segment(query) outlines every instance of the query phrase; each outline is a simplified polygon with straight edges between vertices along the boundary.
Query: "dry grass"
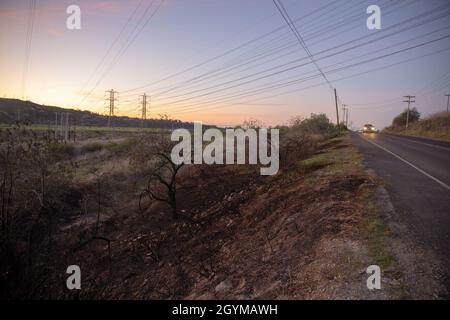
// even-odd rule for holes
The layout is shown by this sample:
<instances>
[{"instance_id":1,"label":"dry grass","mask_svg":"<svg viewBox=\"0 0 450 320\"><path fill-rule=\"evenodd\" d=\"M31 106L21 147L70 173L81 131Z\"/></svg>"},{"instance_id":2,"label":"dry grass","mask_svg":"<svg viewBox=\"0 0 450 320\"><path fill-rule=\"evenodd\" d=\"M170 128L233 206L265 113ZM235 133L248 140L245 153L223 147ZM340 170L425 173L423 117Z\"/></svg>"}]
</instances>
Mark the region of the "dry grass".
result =
<instances>
[{"instance_id":1,"label":"dry grass","mask_svg":"<svg viewBox=\"0 0 450 320\"><path fill-rule=\"evenodd\" d=\"M432 115L424 119L417 122L411 124L407 130L403 127L390 127L385 129L385 131L390 132L408 135L429 137L432 138L447 140L450 140L450 113L445 112L441 112Z\"/></svg>"},{"instance_id":2,"label":"dry grass","mask_svg":"<svg viewBox=\"0 0 450 320\"><path fill-rule=\"evenodd\" d=\"M110 218L107 236L112 239L112 275L106 263L106 247L100 243L94 244L76 257L82 265L89 265L86 278L96 280L84 287L83 298L171 299L176 298L285 298L289 299L310 298L371 298L371 294L365 287L365 275L359 271L377 260L370 256L366 243L367 234L364 225L364 198L372 182L365 172L361 157L346 137L331 140L321 145L318 152L310 158L299 161L295 170L292 166L273 177L263 178L254 170L246 170L247 166L214 166L188 167L183 176L183 185L179 191L180 210L198 222L184 220L174 221L169 218L167 205L155 203L149 207L144 217L130 213L134 203L129 201L121 206L122 214Z\"/></svg>"},{"instance_id":3,"label":"dry grass","mask_svg":"<svg viewBox=\"0 0 450 320\"><path fill-rule=\"evenodd\" d=\"M177 200L182 219L172 220L168 205L161 202L145 202L140 210L138 201L140 189L145 182L141 171L130 163L129 152L133 152L135 142L126 136L110 140L92 141L76 146L78 153L74 156L73 189L80 195L69 209L64 211L65 216L57 225L60 257L58 261L61 268L67 262L80 265L83 276L83 290L78 294L80 298L137 299L212 298L354 298L372 297L365 288L365 276L359 270L377 260L371 256L367 243L367 232L364 227L365 197L373 182L366 174L361 156L351 144L347 136L310 143L305 140L295 157L291 157L288 166L282 166L277 176L261 177L256 166L239 165L233 166L213 165L185 166L180 174ZM63 289L58 282L46 284L45 292L50 291L53 297L73 299L73 293ZM91 238L93 229L96 235L108 240L85 241Z\"/></svg>"}]
</instances>

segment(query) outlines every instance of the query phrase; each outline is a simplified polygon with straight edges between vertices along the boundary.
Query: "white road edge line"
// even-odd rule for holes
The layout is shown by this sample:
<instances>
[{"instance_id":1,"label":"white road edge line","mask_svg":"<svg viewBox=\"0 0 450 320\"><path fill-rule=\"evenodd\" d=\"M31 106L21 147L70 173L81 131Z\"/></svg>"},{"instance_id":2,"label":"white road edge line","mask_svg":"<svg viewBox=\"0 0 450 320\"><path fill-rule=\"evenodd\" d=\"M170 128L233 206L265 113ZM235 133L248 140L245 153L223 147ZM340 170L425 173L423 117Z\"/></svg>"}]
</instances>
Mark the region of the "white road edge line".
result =
<instances>
[{"instance_id":1,"label":"white road edge line","mask_svg":"<svg viewBox=\"0 0 450 320\"><path fill-rule=\"evenodd\" d=\"M365 138L362 139L374 145L397 158L415 169L421 173L434 181L442 186L448 190L450 190L450 186L419 168L405 159L391 151L376 143Z\"/></svg>"},{"instance_id":2,"label":"white road edge line","mask_svg":"<svg viewBox=\"0 0 450 320\"><path fill-rule=\"evenodd\" d=\"M435 145L428 143L420 141L416 141L411 139L400 137L393 135L389 135L389 137L393 137L394 139L401 140L403 139L409 141L407 142L412 142L414 143L426 145L428 146L437 148L445 150L450 150L450 148L444 147L445 146Z\"/></svg>"}]
</instances>

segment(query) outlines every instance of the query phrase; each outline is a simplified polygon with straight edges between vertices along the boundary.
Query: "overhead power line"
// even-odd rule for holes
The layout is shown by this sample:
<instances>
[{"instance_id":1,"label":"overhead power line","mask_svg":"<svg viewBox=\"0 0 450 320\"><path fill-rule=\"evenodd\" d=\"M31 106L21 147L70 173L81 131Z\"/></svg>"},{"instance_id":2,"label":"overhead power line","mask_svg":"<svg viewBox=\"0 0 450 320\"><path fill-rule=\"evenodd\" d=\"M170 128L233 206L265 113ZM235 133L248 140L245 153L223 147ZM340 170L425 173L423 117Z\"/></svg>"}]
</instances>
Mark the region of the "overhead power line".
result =
<instances>
[{"instance_id":1,"label":"overhead power line","mask_svg":"<svg viewBox=\"0 0 450 320\"><path fill-rule=\"evenodd\" d=\"M269 43L276 42L273 47L269 52L263 51L255 56L249 56L242 60L232 60L238 63L227 64L189 79L178 84L166 87L166 90L153 92L152 95L156 100L160 100L162 94L162 99L171 99L177 97L185 96L193 93L207 90L213 88L211 87L204 88L180 94L179 93L168 97L164 95L166 94L183 87L189 87L196 86L201 82L210 81L209 79L214 78L218 79L231 76L232 75L275 60L277 59L276 57L257 65L251 65L251 63L282 51L293 46L289 43L280 47L280 43L277 38L273 38L264 43ZM247 78L256 75L256 73L248 76L243 77L222 83L221 83L212 87L216 87ZM341 26L348 24L348 20L342 21L338 21L338 25ZM392 3L388 1L385 8L396 5L398 2ZM335 24L331 23L328 27L335 31ZM297 51L295 50L281 56L286 56ZM278 66L261 72L262 73L282 66ZM293 63L296 61L307 59L308 57L300 59L289 62ZM393 10L389 10L384 14L389 14L395 11ZM243 70L237 70L232 73L228 72L239 68ZM291 44L298 45L298 39ZM411 5L414 1L409 1L406 5ZM331 35L327 33L327 37L333 36L333 32ZM338 17L340 15L333 15L332 18ZM292 34L291 33L290 29L287 34L288 35ZM226 74L227 73L227 75L219 77L218 76ZM315 18L313 22L318 22ZM354 19L349 22L355 22ZM131 94L124 96L133 96ZM318 36L317 32L313 32ZM246 67L243 69L239 67ZM342 45L348 44L347 42ZM360 15L360 12L356 14ZM306 31L309 28L305 28ZM362 37L365 39L368 37ZM318 40L312 43L318 42ZM241 54L239 57L244 55ZM360 39L356 39L355 41ZM129 91L134 89L130 89Z\"/></svg>"},{"instance_id":2,"label":"overhead power line","mask_svg":"<svg viewBox=\"0 0 450 320\"><path fill-rule=\"evenodd\" d=\"M152 97L160 98L162 93L164 99L174 98L189 95L189 94L202 91L240 80L253 76L288 65L292 63L307 59L309 57L303 57L305 58L296 59L287 63L273 67L269 69L236 79L205 88L200 89L180 94L176 94L168 97L164 96L164 94L172 91L175 89L180 87L184 84L192 82L202 82L215 76L216 80L222 78L232 75L230 74L217 78L217 75L221 75L227 73L227 69L222 72L216 72L221 69L217 69L211 72L208 72L190 79L175 86L176 87L165 91L153 93ZM292 45L281 47L278 44L278 48L273 52L265 53L256 55L252 60L244 60L240 63L234 66L230 66L228 70L238 69L241 65L246 67L242 71L247 70L252 68L252 66L248 66L251 62L259 60L264 57L272 55ZM372 33L372 34L344 43L332 48L316 53L315 56L337 48L345 46L362 39L366 39L371 37L376 34ZM382 30L381 33L390 30L410 21L410 19ZM408 30L414 26L409 26L408 28L400 31ZM386 14L392 13L394 10L386 12ZM373 41L369 41L364 44L369 44ZM266 61L267 62L275 60L277 58ZM413 18L419 19L420 15ZM407 5L409 5L413 2L408 2ZM292 34L290 30L288 34ZM297 41L293 44L297 45ZM389 36L394 34L390 34Z\"/></svg>"},{"instance_id":3,"label":"overhead power line","mask_svg":"<svg viewBox=\"0 0 450 320\"><path fill-rule=\"evenodd\" d=\"M36 0L30 0L27 27L25 50L23 70L21 87L22 99L25 100L27 82L29 65L30 57L31 57L32 45L31 47L34 28L36 8Z\"/></svg>"},{"instance_id":4,"label":"overhead power line","mask_svg":"<svg viewBox=\"0 0 450 320\"><path fill-rule=\"evenodd\" d=\"M272 30L262 35L245 42L222 53L199 63L187 68L169 75L160 79L141 86L125 90L123 90L124 93L128 93L133 91L137 91L150 86L178 76L186 73L193 70L212 62L248 46L272 35L287 27L283 25ZM319 8L312 11L296 19L295 22L305 18L310 17L314 14L328 8L332 6L331 10L327 12L330 12L341 7L341 4L337 4L334 8L332 4L328 3ZM334 5L342 0L337 1L332 1Z\"/></svg>"},{"instance_id":5,"label":"overhead power line","mask_svg":"<svg viewBox=\"0 0 450 320\"><path fill-rule=\"evenodd\" d=\"M208 104L223 103L238 97L252 96L261 92L265 92L270 91L284 87L294 85L303 82L321 77L318 72L316 75L290 82L281 84L275 87L265 87L245 93L229 96L225 99L210 100L191 104L177 109L180 110L187 110L191 111L199 109L193 108L191 107ZM450 38L450 34L446 36L436 39L407 48L406 48L380 56L362 61L342 67L327 71L328 74L333 74L344 70L375 61L422 46L445 39ZM371 72L380 70L400 64L412 61L438 53L450 50L450 48L445 48L445 49L409 59L391 64L384 67L379 67L366 71L357 74L349 77L345 77L335 80L336 81L344 80L359 75L366 74ZM267 97L263 97L252 101L258 101L256 100L266 99L280 95L291 93L291 91L289 91ZM326 82L318 84L306 88L311 88L327 84Z\"/></svg>"},{"instance_id":6,"label":"overhead power line","mask_svg":"<svg viewBox=\"0 0 450 320\"><path fill-rule=\"evenodd\" d=\"M412 58L394 63L382 67L378 67L346 76L334 79L333 81L336 82L342 81L353 78L359 76L376 72L395 66L413 61L436 54L442 53L450 50L450 47L444 48L446 49L436 51L423 55ZM265 100L276 97L280 96L284 96L288 94L322 86L327 85L326 81L321 83L315 84L300 88L292 89L278 93L249 100L238 103L243 104L253 103L257 101ZM179 114L189 113L215 109L224 107L219 105L220 106L215 106L190 108L188 107L179 111L172 113L172 115ZM218 103L209 103L213 105ZM223 102L217 102L222 104Z\"/></svg>"},{"instance_id":7,"label":"overhead power line","mask_svg":"<svg viewBox=\"0 0 450 320\"><path fill-rule=\"evenodd\" d=\"M225 82L215 86L213 87L218 87L218 86L233 82L238 80L242 80L244 78L250 78L248 77L253 76L256 74L252 74L252 75L244 77L238 78L240 79L235 79L231 81ZM184 96L194 92L197 92L207 90L208 88L202 88L204 89L197 90L182 94L176 96ZM193 78L194 80L200 78L208 79L207 78L202 76L206 74L204 74ZM270 70L270 69L269 70L265 70L262 72L258 72L261 73L266 72ZM399 27L399 23L398 25L392 26L393 27ZM153 94L153 96L158 96L158 92L157 94ZM412 3L413 2L407 2L408 5ZM245 65L244 61L241 65ZM171 89L167 91L173 91L173 89ZM174 96L170 97L167 98L171 98L176 97ZM188 82L192 82L189 80L184 83ZM276 69L276 67L272 68L271 69ZM289 62L292 63L296 61L294 61ZM177 85L178 88L181 85ZM355 39L357 40L352 40L355 41L360 39ZM344 45L348 44L349 43L345 43ZM305 59L306 58L302 58L301 60ZM212 88L210 87L209 87L210 90ZM330 26L333 27L333 25ZM367 36L370 37L370 36L371 35ZM234 67L231 68L234 69ZM276 66L279 67L281 66ZM215 73L217 72L212 72ZM207 72L206 75L208 74Z\"/></svg>"},{"instance_id":8,"label":"overhead power line","mask_svg":"<svg viewBox=\"0 0 450 320\"><path fill-rule=\"evenodd\" d=\"M138 4L134 10L132 12L128 18L126 22L122 27L120 31L116 36L111 44L103 56L100 60L97 65L84 84L80 92L83 92L85 88L90 82L103 64L110 53L117 43L137 12L141 5L143 1L144 0L140 0ZM80 105L84 102L88 95L85 95L83 99L77 104Z\"/></svg>"},{"instance_id":9,"label":"overhead power line","mask_svg":"<svg viewBox=\"0 0 450 320\"><path fill-rule=\"evenodd\" d=\"M229 86L204 93L170 102L172 104L180 103L192 100L201 97L206 96L226 90L239 87L243 85L251 83L255 81L271 77L293 70L300 68L307 65L312 62L307 62L292 66L263 75L259 76L258 78L250 79L241 83L235 84ZM393 52L374 58L369 59L364 61L352 64L354 66L366 63L377 60L399 53L420 47L428 44L448 38L448 36L444 36L433 40L424 42ZM333 57L338 54L348 51L350 47L339 52L327 55L319 58L318 60L321 60ZM270 71L277 68L271 68L262 72L263 73ZM237 80L243 80L251 76L246 76L238 79ZM237 81L233 80L226 83L231 83ZM217 88L217 85L208 88ZM335 72L335 70L332 70L328 72ZM336 69L340 71L340 68Z\"/></svg>"},{"instance_id":10,"label":"overhead power line","mask_svg":"<svg viewBox=\"0 0 450 320\"><path fill-rule=\"evenodd\" d=\"M116 54L113 59L109 64L100 77L91 89L85 96L83 100L92 94L92 93L106 76L118 62L122 56L123 56L139 35L145 28L159 10L161 6L165 0L160 0L160 1L156 8L147 16L150 11L151 7L152 7L155 0L151 0L153 1L149 4L132 31L128 36L124 44L121 48ZM148 18L144 21L146 16Z\"/></svg>"},{"instance_id":11,"label":"overhead power line","mask_svg":"<svg viewBox=\"0 0 450 320\"><path fill-rule=\"evenodd\" d=\"M297 48L288 52L255 65L253 63L284 51L298 45L297 40L283 44L284 38L283 36L280 43L279 38L270 39L256 48L262 48L261 52L253 55L245 57L245 52L244 54L239 55L238 58L244 56L244 59L234 59L232 63L229 63L179 83L175 85L168 86L153 93L152 97L158 97L174 91L181 88L187 88L195 86L202 82L209 81L214 78L219 79L230 76L234 74L242 72L292 54L297 52ZM344 25L356 22L353 20L346 20ZM318 39L311 44L319 43L320 39ZM387 3L386 8L394 4ZM315 33L314 38L322 34ZM385 13L387 15L393 12L393 10ZM256 51L253 49L246 52L246 53ZM268 47L264 46L268 43L272 45ZM291 30L286 34L291 36ZM229 72L237 69L239 69L232 73ZM333 33L327 37L333 36L335 34ZM412 3L408 1L408 5ZM340 26L344 26L341 22ZM332 31L336 31L335 27ZM305 39L309 37L306 35Z\"/></svg>"},{"instance_id":12,"label":"overhead power line","mask_svg":"<svg viewBox=\"0 0 450 320\"><path fill-rule=\"evenodd\" d=\"M302 47L305 51L309 57L311 61L315 66L327 83L332 91L335 89L323 71L317 63L314 58L308 47L304 41L298 30L289 15L282 3L281 0L273 0L273 2L293 33Z\"/></svg>"}]
</instances>

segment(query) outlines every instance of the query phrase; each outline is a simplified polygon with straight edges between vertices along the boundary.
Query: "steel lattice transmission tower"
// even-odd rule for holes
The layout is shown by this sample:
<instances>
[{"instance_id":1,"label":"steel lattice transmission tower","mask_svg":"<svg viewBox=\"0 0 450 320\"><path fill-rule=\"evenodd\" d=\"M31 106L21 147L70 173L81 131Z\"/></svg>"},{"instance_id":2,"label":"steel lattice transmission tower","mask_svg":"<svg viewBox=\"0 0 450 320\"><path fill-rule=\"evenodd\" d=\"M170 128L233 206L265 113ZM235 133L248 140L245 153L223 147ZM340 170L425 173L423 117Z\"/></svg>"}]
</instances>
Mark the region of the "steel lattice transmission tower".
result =
<instances>
[{"instance_id":1,"label":"steel lattice transmission tower","mask_svg":"<svg viewBox=\"0 0 450 320\"><path fill-rule=\"evenodd\" d=\"M109 103L109 108L108 127L112 126L111 125L111 117L115 116L114 115L115 107L115 103L118 99L118 92L113 89L106 91L107 95L106 99Z\"/></svg>"},{"instance_id":2,"label":"steel lattice transmission tower","mask_svg":"<svg viewBox=\"0 0 450 320\"><path fill-rule=\"evenodd\" d=\"M144 93L141 97L142 97L142 107L141 124L141 128L144 128L145 124L145 120L147 119L147 100L148 96Z\"/></svg>"}]
</instances>

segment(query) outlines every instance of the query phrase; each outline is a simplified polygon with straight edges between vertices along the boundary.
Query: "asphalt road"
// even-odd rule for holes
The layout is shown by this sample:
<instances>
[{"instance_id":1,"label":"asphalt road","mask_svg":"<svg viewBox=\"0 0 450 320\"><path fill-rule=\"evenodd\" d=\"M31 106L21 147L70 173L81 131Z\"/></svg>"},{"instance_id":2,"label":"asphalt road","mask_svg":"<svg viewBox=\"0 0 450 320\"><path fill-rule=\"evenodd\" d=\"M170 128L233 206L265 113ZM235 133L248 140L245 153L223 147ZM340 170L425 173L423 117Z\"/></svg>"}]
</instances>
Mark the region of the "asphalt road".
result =
<instances>
[{"instance_id":1,"label":"asphalt road","mask_svg":"<svg viewBox=\"0 0 450 320\"><path fill-rule=\"evenodd\" d=\"M432 250L445 267L450 271L450 142L440 141L424 138L408 137L386 134L362 134L352 133L352 138L364 157L368 165L382 179L401 222L407 226L422 245L428 250ZM449 288L450 281L446 281L447 288Z\"/></svg>"}]
</instances>

